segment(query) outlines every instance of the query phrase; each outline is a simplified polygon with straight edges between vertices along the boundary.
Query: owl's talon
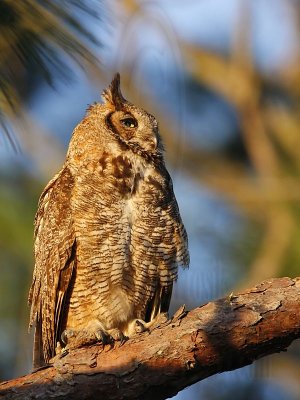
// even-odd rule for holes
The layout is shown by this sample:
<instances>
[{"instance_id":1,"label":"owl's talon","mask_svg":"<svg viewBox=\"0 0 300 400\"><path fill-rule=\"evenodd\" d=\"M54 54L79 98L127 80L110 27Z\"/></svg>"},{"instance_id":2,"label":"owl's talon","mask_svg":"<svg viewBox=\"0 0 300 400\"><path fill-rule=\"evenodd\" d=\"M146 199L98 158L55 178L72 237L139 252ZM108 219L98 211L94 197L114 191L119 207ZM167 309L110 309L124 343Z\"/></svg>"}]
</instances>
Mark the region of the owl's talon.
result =
<instances>
[{"instance_id":1,"label":"owl's talon","mask_svg":"<svg viewBox=\"0 0 300 400\"><path fill-rule=\"evenodd\" d=\"M116 328L112 334L112 338L113 336L114 341L116 341L120 342L120 346L122 346L128 339L129 338L125 335L124 334L121 330L117 329Z\"/></svg>"},{"instance_id":2,"label":"owl's talon","mask_svg":"<svg viewBox=\"0 0 300 400\"><path fill-rule=\"evenodd\" d=\"M118 341L123 343L123 342L127 340L127 338L124 334L120 329L114 328L116 329L110 329L108 332L110 336L111 336L113 341Z\"/></svg>"},{"instance_id":3,"label":"owl's talon","mask_svg":"<svg viewBox=\"0 0 300 400\"><path fill-rule=\"evenodd\" d=\"M71 329L66 329L62 332L61 336L61 340L64 345L67 345L68 341L68 339L75 336L75 331Z\"/></svg>"},{"instance_id":4,"label":"owl's talon","mask_svg":"<svg viewBox=\"0 0 300 400\"><path fill-rule=\"evenodd\" d=\"M113 340L112 336L106 333L102 330L99 330L95 332L95 335L98 341L102 343L103 345L104 346L113 342Z\"/></svg>"},{"instance_id":5,"label":"owl's talon","mask_svg":"<svg viewBox=\"0 0 300 400\"><path fill-rule=\"evenodd\" d=\"M145 326L141 320L136 319L135 322L135 324L134 329L136 334L141 333L147 330L147 327Z\"/></svg>"},{"instance_id":6,"label":"owl's talon","mask_svg":"<svg viewBox=\"0 0 300 400\"><path fill-rule=\"evenodd\" d=\"M103 343L104 345L106 341L106 336L102 330L99 330L95 332L95 335L98 341Z\"/></svg>"},{"instance_id":7,"label":"owl's talon","mask_svg":"<svg viewBox=\"0 0 300 400\"><path fill-rule=\"evenodd\" d=\"M122 346L128 339L128 337L123 334L121 335L123 335L120 340L120 346Z\"/></svg>"},{"instance_id":8,"label":"owl's talon","mask_svg":"<svg viewBox=\"0 0 300 400\"><path fill-rule=\"evenodd\" d=\"M59 359L63 358L64 357L68 354L69 354L69 349L63 348L65 349L62 349L61 353L59 355Z\"/></svg>"},{"instance_id":9,"label":"owl's talon","mask_svg":"<svg viewBox=\"0 0 300 400\"><path fill-rule=\"evenodd\" d=\"M128 337L127 336L123 334L124 333L120 331L119 339L120 343L120 347L121 346L128 340Z\"/></svg>"}]
</instances>

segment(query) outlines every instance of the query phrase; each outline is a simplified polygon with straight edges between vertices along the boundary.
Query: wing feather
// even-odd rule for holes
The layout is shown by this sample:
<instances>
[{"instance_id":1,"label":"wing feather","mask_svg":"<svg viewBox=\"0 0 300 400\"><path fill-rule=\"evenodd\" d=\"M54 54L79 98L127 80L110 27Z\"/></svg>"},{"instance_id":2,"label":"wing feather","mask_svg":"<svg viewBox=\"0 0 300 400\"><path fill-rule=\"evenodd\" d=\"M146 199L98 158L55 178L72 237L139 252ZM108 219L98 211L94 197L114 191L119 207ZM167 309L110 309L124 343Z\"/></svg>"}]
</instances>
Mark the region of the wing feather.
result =
<instances>
[{"instance_id":1,"label":"wing feather","mask_svg":"<svg viewBox=\"0 0 300 400\"><path fill-rule=\"evenodd\" d=\"M172 180L164 165L161 165L161 174L160 178L148 178L151 186L156 189L152 198L153 203L156 195L156 200L153 213L155 220L152 220L152 225L162 227L161 231L153 229L152 234L152 242L156 242L156 253L158 258L155 263L159 266L157 271L158 275L155 289L146 304L145 311L145 322L152 321L160 313L168 312L172 295L173 283L177 280L178 270L179 267L188 268L190 260L189 257L187 234L181 218L178 205L174 194Z\"/></svg>"},{"instance_id":2,"label":"wing feather","mask_svg":"<svg viewBox=\"0 0 300 400\"><path fill-rule=\"evenodd\" d=\"M42 361L46 362L54 355L56 343L59 333L58 328L64 315L64 302L75 265L75 235L73 227L70 203L71 194L74 182L68 167L64 167L49 183L41 195L35 220L35 228L34 232L35 242L34 250L35 256L35 265L32 283L29 294L29 304L31 305L30 326L35 325L34 367L41 367Z\"/></svg>"}]
</instances>

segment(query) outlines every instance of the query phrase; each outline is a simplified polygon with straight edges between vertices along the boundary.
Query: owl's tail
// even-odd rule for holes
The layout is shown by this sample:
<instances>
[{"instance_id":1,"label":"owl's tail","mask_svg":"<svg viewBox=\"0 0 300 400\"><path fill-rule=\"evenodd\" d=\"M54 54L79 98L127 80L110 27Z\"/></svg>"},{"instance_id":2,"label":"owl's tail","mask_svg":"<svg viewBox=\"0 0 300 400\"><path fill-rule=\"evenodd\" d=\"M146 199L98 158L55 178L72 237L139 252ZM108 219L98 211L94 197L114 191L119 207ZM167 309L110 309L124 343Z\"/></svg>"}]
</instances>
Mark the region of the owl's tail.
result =
<instances>
[{"instance_id":1,"label":"owl's tail","mask_svg":"<svg viewBox=\"0 0 300 400\"><path fill-rule=\"evenodd\" d=\"M35 370L39 368L44 367L46 364L43 353L42 332L41 320L40 320L36 322L36 325L34 335L33 356L33 370Z\"/></svg>"}]
</instances>

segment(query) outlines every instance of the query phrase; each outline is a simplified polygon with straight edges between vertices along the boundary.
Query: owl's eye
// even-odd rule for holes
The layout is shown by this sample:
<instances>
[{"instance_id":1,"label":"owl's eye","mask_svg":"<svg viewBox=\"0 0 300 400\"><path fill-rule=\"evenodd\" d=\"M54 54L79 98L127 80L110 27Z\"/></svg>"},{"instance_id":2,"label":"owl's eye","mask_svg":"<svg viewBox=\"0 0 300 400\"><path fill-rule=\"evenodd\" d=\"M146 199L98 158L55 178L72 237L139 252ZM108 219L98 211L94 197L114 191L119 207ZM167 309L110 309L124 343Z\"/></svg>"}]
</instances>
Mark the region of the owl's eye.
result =
<instances>
[{"instance_id":1,"label":"owl's eye","mask_svg":"<svg viewBox=\"0 0 300 400\"><path fill-rule=\"evenodd\" d=\"M133 118L124 118L126 119L122 119L121 121L123 125L129 128L133 128L137 126L137 121Z\"/></svg>"}]
</instances>

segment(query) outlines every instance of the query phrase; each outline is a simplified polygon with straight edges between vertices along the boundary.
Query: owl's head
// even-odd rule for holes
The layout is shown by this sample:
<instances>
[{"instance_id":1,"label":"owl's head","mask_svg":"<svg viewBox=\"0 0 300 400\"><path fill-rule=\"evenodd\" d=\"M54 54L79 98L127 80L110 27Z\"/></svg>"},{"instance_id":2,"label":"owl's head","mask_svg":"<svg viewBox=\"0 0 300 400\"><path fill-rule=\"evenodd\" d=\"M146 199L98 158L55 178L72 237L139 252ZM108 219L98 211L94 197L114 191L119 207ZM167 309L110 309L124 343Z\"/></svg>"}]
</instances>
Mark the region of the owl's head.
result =
<instances>
[{"instance_id":1,"label":"owl's head","mask_svg":"<svg viewBox=\"0 0 300 400\"><path fill-rule=\"evenodd\" d=\"M96 103L90 106L85 117L74 130L70 143L67 156L67 160L79 166L89 160L93 160L99 156L103 151L115 150L115 145L139 155L149 162L157 164L163 161L163 145L159 133L157 121L151 114L125 100L120 89L120 75L117 73L108 88L103 91L102 96L104 103L102 104Z\"/></svg>"},{"instance_id":2,"label":"owl's head","mask_svg":"<svg viewBox=\"0 0 300 400\"><path fill-rule=\"evenodd\" d=\"M158 124L154 116L127 101L123 96L120 89L120 76L117 72L108 88L103 91L102 96L104 103L104 107L108 107L109 113L106 115L105 122L108 133L121 143L129 148L134 152L140 154L145 157L152 158L157 158L162 157L163 147L158 128Z\"/></svg>"}]
</instances>

